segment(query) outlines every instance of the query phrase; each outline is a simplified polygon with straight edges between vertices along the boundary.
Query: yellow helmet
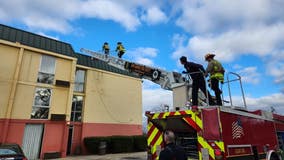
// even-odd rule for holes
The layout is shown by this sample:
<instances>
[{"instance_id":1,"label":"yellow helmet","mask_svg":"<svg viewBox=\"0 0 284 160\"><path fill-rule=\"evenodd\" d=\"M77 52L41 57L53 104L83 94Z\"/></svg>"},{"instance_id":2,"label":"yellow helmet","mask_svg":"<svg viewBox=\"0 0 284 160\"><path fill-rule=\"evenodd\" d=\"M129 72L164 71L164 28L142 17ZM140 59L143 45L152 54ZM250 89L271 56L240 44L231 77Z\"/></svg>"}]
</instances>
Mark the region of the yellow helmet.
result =
<instances>
[{"instance_id":1,"label":"yellow helmet","mask_svg":"<svg viewBox=\"0 0 284 160\"><path fill-rule=\"evenodd\" d=\"M205 59L206 61L210 58L212 58L216 55L214 54L209 53L205 55Z\"/></svg>"}]
</instances>

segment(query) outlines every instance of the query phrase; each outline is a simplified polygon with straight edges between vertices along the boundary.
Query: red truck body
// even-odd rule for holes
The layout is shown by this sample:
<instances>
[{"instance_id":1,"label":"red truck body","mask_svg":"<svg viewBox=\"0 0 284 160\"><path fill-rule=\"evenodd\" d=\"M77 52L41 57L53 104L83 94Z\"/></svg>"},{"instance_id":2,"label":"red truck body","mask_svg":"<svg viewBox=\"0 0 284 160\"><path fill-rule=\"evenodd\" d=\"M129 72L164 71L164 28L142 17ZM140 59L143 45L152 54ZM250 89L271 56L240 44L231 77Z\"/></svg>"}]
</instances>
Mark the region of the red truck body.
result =
<instances>
[{"instance_id":1,"label":"red truck body","mask_svg":"<svg viewBox=\"0 0 284 160\"><path fill-rule=\"evenodd\" d=\"M176 143L182 146L185 150L189 159L212 160L224 159L227 160L245 160L266 159L270 160L280 158L277 154L279 149L283 149L284 127L284 118L283 116L259 110L252 112L245 111L222 106L224 107L205 107L201 108L197 111L188 110L157 113L146 112L146 116L148 117L148 137L149 159L158 159L159 153L164 147L162 135L163 131L168 129L174 131L176 135Z\"/></svg>"}]
</instances>

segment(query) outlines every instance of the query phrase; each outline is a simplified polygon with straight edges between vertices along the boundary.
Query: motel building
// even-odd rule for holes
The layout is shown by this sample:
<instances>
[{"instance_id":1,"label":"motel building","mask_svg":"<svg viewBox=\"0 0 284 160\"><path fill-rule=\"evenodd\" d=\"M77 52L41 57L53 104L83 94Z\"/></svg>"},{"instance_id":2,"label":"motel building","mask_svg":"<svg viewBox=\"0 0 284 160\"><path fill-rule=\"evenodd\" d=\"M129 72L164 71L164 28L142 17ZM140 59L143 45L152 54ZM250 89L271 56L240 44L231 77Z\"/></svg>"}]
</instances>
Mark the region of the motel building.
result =
<instances>
[{"instance_id":1,"label":"motel building","mask_svg":"<svg viewBox=\"0 0 284 160\"><path fill-rule=\"evenodd\" d=\"M29 159L43 159L48 155L55 154L62 158L80 151L80 155L86 153L83 142L84 137L95 136L130 135L142 135L142 88L141 79L127 72L113 67L102 61L75 52L70 44L0 24L0 143L16 143L20 145Z\"/></svg>"}]
</instances>

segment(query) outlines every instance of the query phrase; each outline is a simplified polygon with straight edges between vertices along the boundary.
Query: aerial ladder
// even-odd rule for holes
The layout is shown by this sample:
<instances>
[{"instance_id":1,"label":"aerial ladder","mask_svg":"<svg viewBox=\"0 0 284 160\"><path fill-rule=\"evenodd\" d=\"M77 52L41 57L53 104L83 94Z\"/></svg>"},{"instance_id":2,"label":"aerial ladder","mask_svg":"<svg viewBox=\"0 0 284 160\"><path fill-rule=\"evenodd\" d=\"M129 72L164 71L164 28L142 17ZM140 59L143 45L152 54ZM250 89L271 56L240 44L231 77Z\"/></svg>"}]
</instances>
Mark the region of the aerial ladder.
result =
<instances>
[{"instance_id":1,"label":"aerial ladder","mask_svg":"<svg viewBox=\"0 0 284 160\"><path fill-rule=\"evenodd\" d=\"M161 86L161 88L168 90L172 90L172 88L176 85L182 84L186 82L185 81L181 74L177 72L172 72L166 71L162 69L154 67L151 67L144 65L128 61L125 60L120 58L111 56L100 53L83 48L79 50L84 53L91 54L92 58L100 60L105 62L110 65L120 69L131 73L143 79L146 79L151 81Z\"/></svg>"},{"instance_id":2,"label":"aerial ladder","mask_svg":"<svg viewBox=\"0 0 284 160\"><path fill-rule=\"evenodd\" d=\"M173 91L174 88L183 87L185 88L185 92L186 97L183 103L186 104L190 103L191 95L191 91L192 79L191 81L189 74L187 78L185 77L181 74L177 72L169 71L164 70L156 67L152 67L137 63L128 61L120 58L107 55L87 49L81 47L80 51L89 55L91 55L93 59L97 59L106 62L107 64L117 68L128 72L141 78L142 79L146 79L151 81L157 84L162 88L168 90ZM204 95L202 91L199 91L198 96L199 94L199 105L204 106L208 105L208 101L206 97L208 96Z\"/></svg>"}]
</instances>

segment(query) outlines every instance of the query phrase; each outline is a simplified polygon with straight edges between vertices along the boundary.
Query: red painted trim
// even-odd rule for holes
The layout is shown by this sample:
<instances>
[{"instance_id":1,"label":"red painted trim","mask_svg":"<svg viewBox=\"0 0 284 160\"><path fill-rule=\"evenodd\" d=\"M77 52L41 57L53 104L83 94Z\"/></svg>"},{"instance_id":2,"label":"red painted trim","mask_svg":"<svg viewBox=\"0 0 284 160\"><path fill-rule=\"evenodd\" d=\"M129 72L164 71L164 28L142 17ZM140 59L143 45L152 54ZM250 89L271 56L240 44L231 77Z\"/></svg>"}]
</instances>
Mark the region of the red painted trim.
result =
<instances>
[{"instance_id":1,"label":"red painted trim","mask_svg":"<svg viewBox=\"0 0 284 160\"><path fill-rule=\"evenodd\" d=\"M158 119L161 119L165 113L160 113L158 117Z\"/></svg>"},{"instance_id":2,"label":"red painted trim","mask_svg":"<svg viewBox=\"0 0 284 160\"><path fill-rule=\"evenodd\" d=\"M65 132L67 128L66 122L64 121L60 123L46 123L44 127L44 133L43 137L41 154L40 158L43 158L44 154L44 153L53 152L60 152L61 154L61 156L66 156L66 152L67 140L68 136L65 135Z\"/></svg>"},{"instance_id":3,"label":"red painted trim","mask_svg":"<svg viewBox=\"0 0 284 160\"><path fill-rule=\"evenodd\" d=\"M83 123L82 128L82 138L92 136L105 136L122 135L142 135L142 125L130 124L118 124L100 123Z\"/></svg>"},{"instance_id":4,"label":"red painted trim","mask_svg":"<svg viewBox=\"0 0 284 160\"><path fill-rule=\"evenodd\" d=\"M170 112L169 116L171 116L175 115L175 112Z\"/></svg>"},{"instance_id":5,"label":"red painted trim","mask_svg":"<svg viewBox=\"0 0 284 160\"><path fill-rule=\"evenodd\" d=\"M5 119L4 122L3 128L3 132L1 133L3 133L1 142L4 142L5 143L7 138L8 132L9 123L9 119Z\"/></svg>"},{"instance_id":6,"label":"red painted trim","mask_svg":"<svg viewBox=\"0 0 284 160\"><path fill-rule=\"evenodd\" d=\"M6 142L15 142L22 146L23 137L26 124L44 124L44 130L41 150L41 154L40 158L43 158L44 153L51 152L60 152L62 157L66 156L67 145L68 139L68 130L70 125L74 125L72 147L71 154L73 154L76 147L80 146L82 150L82 153L86 153L84 148L83 139L90 136L103 136L124 135L128 136L133 135L142 135L142 125L130 124L119 124L97 123L84 123L60 121L40 120L28 120L14 119L10 119L8 124L7 137ZM6 119L0 119L0 130L4 127ZM0 132L0 141L3 137L3 132Z\"/></svg>"},{"instance_id":7,"label":"red painted trim","mask_svg":"<svg viewBox=\"0 0 284 160\"><path fill-rule=\"evenodd\" d=\"M63 132L68 128L66 124L66 121L61 121L39 120L33 120L13 119L1 119L0 122L0 128L2 122L2 127L4 127L5 123L8 122L7 126L7 137L6 137L4 142L11 143L16 143L22 146L24 132L26 124L43 124L44 126L44 131L42 139L42 144L40 154L40 158L42 159L44 155L44 153L51 152L60 152L63 157L64 157L66 153L67 140L68 136ZM3 140L3 135L4 133L2 132L0 138L1 136Z\"/></svg>"}]
</instances>

